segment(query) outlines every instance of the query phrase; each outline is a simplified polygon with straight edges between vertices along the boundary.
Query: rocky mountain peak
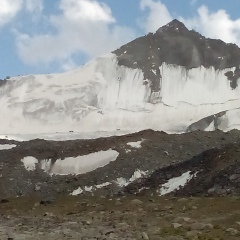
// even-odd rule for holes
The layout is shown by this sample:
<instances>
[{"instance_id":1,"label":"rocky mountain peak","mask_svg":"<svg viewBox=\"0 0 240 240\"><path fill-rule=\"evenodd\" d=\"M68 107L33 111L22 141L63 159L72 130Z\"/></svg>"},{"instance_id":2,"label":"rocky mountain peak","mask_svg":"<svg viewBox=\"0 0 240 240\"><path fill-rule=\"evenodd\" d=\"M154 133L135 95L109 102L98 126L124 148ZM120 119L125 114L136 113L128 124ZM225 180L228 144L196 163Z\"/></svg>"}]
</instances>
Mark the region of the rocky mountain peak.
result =
<instances>
[{"instance_id":1,"label":"rocky mountain peak","mask_svg":"<svg viewBox=\"0 0 240 240\"><path fill-rule=\"evenodd\" d=\"M147 79L150 83L152 92L158 92L161 88L159 79L163 78L160 70L163 64L167 64L171 65L180 66L188 70L201 67L202 66L207 69L212 68L219 70L233 68L234 70L226 73L226 77L230 82L231 89L236 89L238 79L240 78L239 72L240 60L240 49L236 45L224 43L224 42L218 39L210 39L203 36L199 33L193 30L188 30L184 24L175 18L174 20L161 27L154 33L150 33L134 40L114 51L117 56L118 64L135 69L141 69L144 74L144 79Z\"/></svg>"},{"instance_id":2,"label":"rocky mountain peak","mask_svg":"<svg viewBox=\"0 0 240 240\"><path fill-rule=\"evenodd\" d=\"M173 20L167 24L161 27L157 30L157 32L170 31L174 30L175 31L189 31L183 23L176 19Z\"/></svg>"}]
</instances>

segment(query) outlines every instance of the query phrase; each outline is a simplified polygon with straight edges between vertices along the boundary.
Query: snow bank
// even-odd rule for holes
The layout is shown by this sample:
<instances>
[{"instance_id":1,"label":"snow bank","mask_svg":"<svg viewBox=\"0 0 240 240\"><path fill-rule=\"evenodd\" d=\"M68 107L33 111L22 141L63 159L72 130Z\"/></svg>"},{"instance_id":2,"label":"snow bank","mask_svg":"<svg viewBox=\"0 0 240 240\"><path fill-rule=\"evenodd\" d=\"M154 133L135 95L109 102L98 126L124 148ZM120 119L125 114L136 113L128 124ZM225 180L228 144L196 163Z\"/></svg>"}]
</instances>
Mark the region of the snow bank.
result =
<instances>
[{"instance_id":1,"label":"snow bank","mask_svg":"<svg viewBox=\"0 0 240 240\"><path fill-rule=\"evenodd\" d=\"M133 148L141 148L141 143L144 141L138 141L136 142L130 142L126 144L130 146Z\"/></svg>"},{"instance_id":2,"label":"snow bank","mask_svg":"<svg viewBox=\"0 0 240 240\"><path fill-rule=\"evenodd\" d=\"M41 163L41 168L45 171L51 174L62 175L75 174L75 175L79 174L83 174L105 166L111 162L116 160L119 154L117 151L110 149L106 151L101 151L82 156L65 158L64 160L59 159L54 163L53 164L51 160L42 160Z\"/></svg>"},{"instance_id":3,"label":"snow bank","mask_svg":"<svg viewBox=\"0 0 240 240\"><path fill-rule=\"evenodd\" d=\"M31 156L27 156L29 157L25 157L20 161L23 162L24 166L27 171L34 171L36 169L36 165L38 162L39 161L35 158Z\"/></svg>"},{"instance_id":4,"label":"snow bank","mask_svg":"<svg viewBox=\"0 0 240 240\"><path fill-rule=\"evenodd\" d=\"M79 188L73 191L70 195L75 196L80 195L83 191L81 187L79 187Z\"/></svg>"},{"instance_id":5,"label":"snow bank","mask_svg":"<svg viewBox=\"0 0 240 240\"><path fill-rule=\"evenodd\" d=\"M14 144L2 144L4 145L0 145L0 150L8 150L13 148L17 146Z\"/></svg>"},{"instance_id":6,"label":"snow bank","mask_svg":"<svg viewBox=\"0 0 240 240\"><path fill-rule=\"evenodd\" d=\"M181 187L185 186L192 178L196 177L196 174L198 173L193 174L189 174L192 173L189 171L187 172L182 174L181 176L170 179L169 179L167 183L163 184L159 192L160 192L160 196L162 196L169 193L179 189Z\"/></svg>"}]
</instances>

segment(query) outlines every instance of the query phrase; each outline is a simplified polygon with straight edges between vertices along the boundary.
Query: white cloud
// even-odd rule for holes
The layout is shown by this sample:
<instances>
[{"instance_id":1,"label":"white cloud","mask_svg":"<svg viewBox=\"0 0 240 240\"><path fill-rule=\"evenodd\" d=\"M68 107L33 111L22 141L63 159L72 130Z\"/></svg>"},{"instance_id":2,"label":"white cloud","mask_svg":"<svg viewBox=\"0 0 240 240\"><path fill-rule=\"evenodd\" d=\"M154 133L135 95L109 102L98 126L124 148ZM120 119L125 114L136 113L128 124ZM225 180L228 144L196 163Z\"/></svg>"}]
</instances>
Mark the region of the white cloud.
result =
<instances>
[{"instance_id":1,"label":"white cloud","mask_svg":"<svg viewBox=\"0 0 240 240\"><path fill-rule=\"evenodd\" d=\"M187 27L192 28L198 31L205 36L212 38L220 39L226 42L231 43L235 43L239 45L240 47L240 19L234 20L232 20L225 10L219 10L215 12L209 12L209 9L205 6L200 6L202 7L198 8L198 13L196 17L187 19L181 18L181 20L185 23Z\"/></svg>"},{"instance_id":2,"label":"white cloud","mask_svg":"<svg viewBox=\"0 0 240 240\"><path fill-rule=\"evenodd\" d=\"M23 0L0 0L0 27L4 25L13 19L20 10L22 7Z\"/></svg>"},{"instance_id":3,"label":"white cloud","mask_svg":"<svg viewBox=\"0 0 240 240\"><path fill-rule=\"evenodd\" d=\"M111 9L105 4L100 2L100 3L96 1L82 0L62 0L60 4L60 9L64 11L63 12L66 18L70 20L79 21L84 20L88 20L96 22L96 21L113 22L115 21L113 17L112 18Z\"/></svg>"},{"instance_id":4,"label":"white cloud","mask_svg":"<svg viewBox=\"0 0 240 240\"><path fill-rule=\"evenodd\" d=\"M140 5L141 10L149 12L146 18L142 21L142 26L146 33L147 32L155 32L159 27L164 25L171 21L173 19L170 13L165 5L160 2L162 1L145 0L141 0Z\"/></svg>"},{"instance_id":5,"label":"white cloud","mask_svg":"<svg viewBox=\"0 0 240 240\"><path fill-rule=\"evenodd\" d=\"M86 0L61 0L60 4L61 14L49 16L49 25L55 29L56 34L49 33L41 35L29 36L31 35L18 33L17 36L17 46L19 55L24 62L28 64L36 65L40 63L48 64L57 61L63 63L62 68L65 69L75 65L72 59L72 54L83 54L89 58L109 52L115 49L135 37L134 31L129 28L123 26L117 25L109 7L106 5L98 1Z\"/></svg>"},{"instance_id":6,"label":"white cloud","mask_svg":"<svg viewBox=\"0 0 240 240\"><path fill-rule=\"evenodd\" d=\"M188 28L193 29L199 32L206 37L220 39L226 42L231 43L237 43L240 47L240 18L236 20L232 20L228 13L224 10L219 10L214 12L210 12L206 6L202 6L198 8L198 9L195 17L189 18L185 18L181 16L178 16L178 19L182 21ZM147 18L143 20L141 24L144 28L145 32L154 32L160 27L166 24L173 19L173 18L168 9L161 1L147 0L141 0L140 5L142 10L147 10L148 12ZM194 3L195 1L191 1Z\"/></svg>"},{"instance_id":7,"label":"white cloud","mask_svg":"<svg viewBox=\"0 0 240 240\"><path fill-rule=\"evenodd\" d=\"M37 11L40 12L43 8L42 0L0 0L0 27L4 26L6 24L14 19L15 17L20 11L25 9L26 10L32 13Z\"/></svg>"}]
</instances>

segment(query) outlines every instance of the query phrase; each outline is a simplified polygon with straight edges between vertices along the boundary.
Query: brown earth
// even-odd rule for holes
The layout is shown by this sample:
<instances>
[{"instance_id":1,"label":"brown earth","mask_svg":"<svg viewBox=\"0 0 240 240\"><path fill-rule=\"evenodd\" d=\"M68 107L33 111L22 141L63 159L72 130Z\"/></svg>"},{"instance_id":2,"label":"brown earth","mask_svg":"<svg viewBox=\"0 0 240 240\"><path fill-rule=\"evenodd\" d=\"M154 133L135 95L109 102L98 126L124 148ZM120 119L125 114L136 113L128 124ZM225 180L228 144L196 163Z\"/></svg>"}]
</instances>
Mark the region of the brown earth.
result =
<instances>
[{"instance_id":1,"label":"brown earth","mask_svg":"<svg viewBox=\"0 0 240 240\"><path fill-rule=\"evenodd\" d=\"M205 198L178 198L156 197L147 196L143 197L106 198L84 197L77 197L61 196L53 203L44 205L39 203L40 199L33 197L22 197L13 199L9 199L9 202L0 204L0 239L14 239L18 240L43 239L129 239L150 239L159 240L163 239L168 240L175 239L197 239L201 240L220 239L236 240L240 238L240 210L239 197Z\"/></svg>"}]
</instances>

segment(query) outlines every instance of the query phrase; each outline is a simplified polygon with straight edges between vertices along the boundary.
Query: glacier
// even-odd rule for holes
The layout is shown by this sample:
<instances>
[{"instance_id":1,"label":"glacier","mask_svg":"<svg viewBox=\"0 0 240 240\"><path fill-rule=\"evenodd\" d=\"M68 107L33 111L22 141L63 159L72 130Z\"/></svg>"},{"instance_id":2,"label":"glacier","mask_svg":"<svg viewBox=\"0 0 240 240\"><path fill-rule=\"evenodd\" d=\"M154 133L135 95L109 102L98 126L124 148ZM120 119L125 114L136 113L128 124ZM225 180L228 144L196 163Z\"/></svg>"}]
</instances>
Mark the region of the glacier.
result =
<instances>
[{"instance_id":1,"label":"glacier","mask_svg":"<svg viewBox=\"0 0 240 240\"><path fill-rule=\"evenodd\" d=\"M71 132L78 133L105 132L111 133L139 131L145 129L161 130L170 133L178 133L185 132L189 125L208 116L224 111L233 110L231 115L240 114L236 109L240 107L240 89L238 85L234 89L230 87L230 82L225 74L236 68L229 68L220 70L213 67L206 68L202 66L190 69L177 65L162 63L159 69L161 73L159 80L160 89L157 93L152 91L150 81L144 78L143 70L136 68L132 68L118 65L117 55L112 53L97 58L79 68L63 73L56 74L20 76L11 78L0 89L0 100L1 106L0 113L3 117L0 126L0 132L2 136L18 134L42 134L67 133ZM227 125L226 129L239 128L239 118L235 117L231 126ZM221 130L225 130L224 125Z\"/></svg>"}]
</instances>

